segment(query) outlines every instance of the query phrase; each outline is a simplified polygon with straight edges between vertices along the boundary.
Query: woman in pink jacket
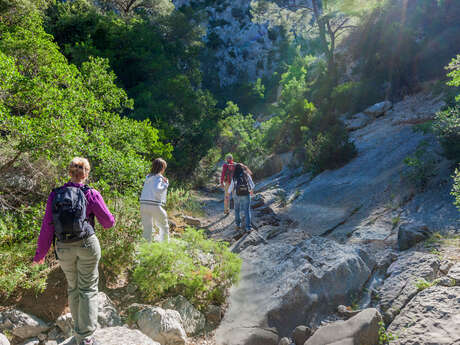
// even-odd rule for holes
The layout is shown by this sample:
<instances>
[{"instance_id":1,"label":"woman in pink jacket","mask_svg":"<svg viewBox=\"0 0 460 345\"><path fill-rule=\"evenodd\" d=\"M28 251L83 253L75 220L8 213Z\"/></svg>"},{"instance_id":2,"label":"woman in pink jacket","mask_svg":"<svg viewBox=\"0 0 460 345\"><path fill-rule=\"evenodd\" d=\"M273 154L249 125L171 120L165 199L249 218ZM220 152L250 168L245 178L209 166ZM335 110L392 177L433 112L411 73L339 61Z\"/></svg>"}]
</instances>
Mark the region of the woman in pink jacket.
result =
<instances>
[{"instance_id":1,"label":"woman in pink jacket","mask_svg":"<svg viewBox=\"0 0 460 345\"><path fill-rule=\"evenodd\" d=\"M100 244L94 230L94 217L105 229L114 226L114 218L108 209L100 193L84 184L88 177L90 170L88 159L76 157L72 160L69 166L70 181L50 193L39 237L34 263L43 263L54 237L56 241L56 252L59 263L67 278L69 304L74 324L76 344L83 345L96 345L93 335L97 325L98 264L101 254Z\"/></svg>"}]
</instances>

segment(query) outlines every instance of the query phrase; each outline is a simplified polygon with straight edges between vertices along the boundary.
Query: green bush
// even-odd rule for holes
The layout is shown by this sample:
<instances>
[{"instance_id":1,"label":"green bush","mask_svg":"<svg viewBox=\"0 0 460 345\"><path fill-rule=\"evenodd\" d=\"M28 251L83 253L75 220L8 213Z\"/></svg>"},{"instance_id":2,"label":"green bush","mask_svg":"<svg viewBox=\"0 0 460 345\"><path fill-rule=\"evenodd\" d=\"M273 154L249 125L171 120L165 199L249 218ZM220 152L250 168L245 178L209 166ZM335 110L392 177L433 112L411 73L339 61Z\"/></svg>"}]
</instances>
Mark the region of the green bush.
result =
<instances>
[{"instance_id":1,"label":"green bush","mask_svg":"<svg viewBox=\"0 0 460 345\"><path fill-rule=\"evenodd\" d=\"M455 198L455 204L460 211L460 169L456 169L454 177L454 183L452 191L452 194Z\"/></svg>"},{"instance_id":2,"label":"green bush","mask_svg":"<svg viewBox=\"0 0 460 345\"><path fill-rule=\"evenodd\" d=\"M226 294L231 285L237 282L241 266L241 259L229 250L226 243L206 239L202 231L198 231L192 228L187 228L181 239L173 239L169 243L155 242L149 244L145 243L140 247L139 264L134 271L133 278L148 301L154 302L166 296L180 294L188 299L196 306L201 309L210 304L222 304L225 300Z\"/></svg>"},{"instance_id":3,"label":"green bush","mask_svg":"<svg viewBox=\"0 0 460 345\"><path fill-rule=\"evenodd\" d=\"M435 176L437 172L437 162L433 154L427 151L428 142L422 142L417 148L413 156L408 156L403 160L408 169L404 172L404 176L417 188L421 190L424 190L428 183L431 177Z\"/></svg>"}]
</instances>

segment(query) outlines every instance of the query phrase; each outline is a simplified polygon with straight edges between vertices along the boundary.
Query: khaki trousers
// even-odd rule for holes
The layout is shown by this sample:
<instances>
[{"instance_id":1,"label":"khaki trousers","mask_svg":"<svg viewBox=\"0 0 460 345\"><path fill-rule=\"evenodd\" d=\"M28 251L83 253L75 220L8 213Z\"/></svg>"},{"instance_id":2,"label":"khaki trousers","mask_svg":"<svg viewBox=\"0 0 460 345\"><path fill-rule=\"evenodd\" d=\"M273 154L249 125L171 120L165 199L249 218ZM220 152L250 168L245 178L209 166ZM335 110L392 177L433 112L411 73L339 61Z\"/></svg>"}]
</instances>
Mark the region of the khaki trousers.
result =
<instances>
[{"instance_id":1,"label":"khaki trousers","mask_svg":"<svg viewBox=\"0 0 460 345\"><path fill-rule=\"evenodd\" d=\"M224 199L224 212L229 212L229 211L230 193L228 191L231 183L229 182L224 182L224 188L225 192Z\"/></svg>"},{"instance_id":2,"label":"khaki trousers","mask_svg":"<svg viewBox=\"0 0 460 345\"><path fill-rule=\"evenodd\" d=\"M70 243L57 242L56 249L59 263L66 277L68 285L68 296L70 309L74 323L74 327L77 343L92 336L96 329L97 325L98 303L97 297L98 293L98 265L101 255L101 249L97 235L93 235L86 239Z\"/></svg>"},{"instance_id":3,"label":"khaki trousers","mask_svg":"<svg viewBox=\"0 0 460 345\"><path fill-rule=\"evenodd\" d=\"M169 242L169 226L167 214L162 206L158 206L147 204L141 203L140 207L142 223L144 229L143 233L143 237L150 243L152 239L152 234L154 231L154 225L159 229L159 240L162 242Z\"/></svg>"}]
</instances>

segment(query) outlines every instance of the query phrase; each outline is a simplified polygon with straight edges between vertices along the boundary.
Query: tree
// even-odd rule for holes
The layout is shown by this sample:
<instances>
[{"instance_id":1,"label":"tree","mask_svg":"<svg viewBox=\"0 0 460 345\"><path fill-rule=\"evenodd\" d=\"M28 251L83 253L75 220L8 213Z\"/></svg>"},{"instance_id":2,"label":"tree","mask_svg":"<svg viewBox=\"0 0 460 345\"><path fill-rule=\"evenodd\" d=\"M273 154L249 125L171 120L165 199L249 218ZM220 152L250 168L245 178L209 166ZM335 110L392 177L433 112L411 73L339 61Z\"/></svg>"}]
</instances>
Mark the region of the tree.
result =
<instances>
[{"instance_id":1,"label":"tree","mask_svg":"<svg viewBox=\"0 0 460 345\"><path fill-rule=\"evenodd\" d=\"M129 15L137 11L145 11L150 14L155 15L165 15L170 14L174 7L173 3L169 0L102 0L98 2L103 5L107 9L114 9L124 15L124 16Z\"/></svg>"},{"instance_id":2,"label":"tree","mask_svg":"<svg viewBox=\"0 0 460 345\"><path fill-rule=\"evenodd\" d=\"M311 30L315 32L320 43L321 51L325 54L327 62L329 75L334 85L336 81L336 70L335 53L338 41L348 31L356 27L357 19L361 17L371 9L375 7L378 1L376 0L312 0L308 1L302 0L282 2L279 7L296 13L300 11L306 13L298 17L302 20L312 21ZM260 13L266 11L268 5L268 1L257 1L254 6L254 11Z\"/></svg>"}]
</instances>

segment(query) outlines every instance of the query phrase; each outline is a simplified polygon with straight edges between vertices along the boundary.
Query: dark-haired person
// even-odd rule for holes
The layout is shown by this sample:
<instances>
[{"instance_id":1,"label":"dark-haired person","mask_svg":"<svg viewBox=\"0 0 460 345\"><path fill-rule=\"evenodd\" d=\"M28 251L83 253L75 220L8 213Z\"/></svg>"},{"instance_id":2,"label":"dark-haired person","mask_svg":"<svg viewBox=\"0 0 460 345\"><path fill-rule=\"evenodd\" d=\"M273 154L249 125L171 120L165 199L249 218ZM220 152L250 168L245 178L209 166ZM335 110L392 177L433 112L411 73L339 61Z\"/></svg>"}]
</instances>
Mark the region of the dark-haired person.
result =
<instances>
[{"instance_id":1,"label":"dark-haired person","mask_svg":"<svg viewBox=\"0 0 460 345\"><path fill-rule=\"evenodd\" d=\"M234 173L229 188L229 193L235 191L234 195L235 203L235 221L237 230L241 230L241 223L240 210L244 211L246 224L245 232L251 232L251 211L250 206L251 196L255 187L254 183L251 177L251 171L243 164L237 163L235 167Z\"/></svg>"},{"instance_id":2,"label":"dark-haired person","mask_svg":"<svg viewBox=\"0 0 460 345\"><path fill-rule=\"evenodd\" d=\"M56 238L56 252L59 263L66 277L68 285L68 295L70 310L73 318L76 344L83 345L96 345L93 335L97 326L97 320L98 304L97 300L98 288L98 263L101 256L101 250L99 242L94 230L94 216L105 229L114 226L114 218L108 209L100 193L84 184L88 177L90 170L88 159L77 157L70 162L69 173L71 180L59 188L52 191L48 199L33 263L43 263L55 235Z\"/></svg>"},{"instance_id":3,"label":"dark-haired person","mask_svg":"<svg viewBox=\"0 0 460 345\"><path fill-rule=\"evenodd\" d=\"M151 242L154 224L159 230L159 236L161 242L169 242L169 226L167 214L165 210L167 190L170 182L163 175L167 167L166 161L160 158L158 158L153 161L150 174L146 177L140 199L140 208L143 227L144 228L143 237L149 242Z\"/></svg>"}]
</instances>

